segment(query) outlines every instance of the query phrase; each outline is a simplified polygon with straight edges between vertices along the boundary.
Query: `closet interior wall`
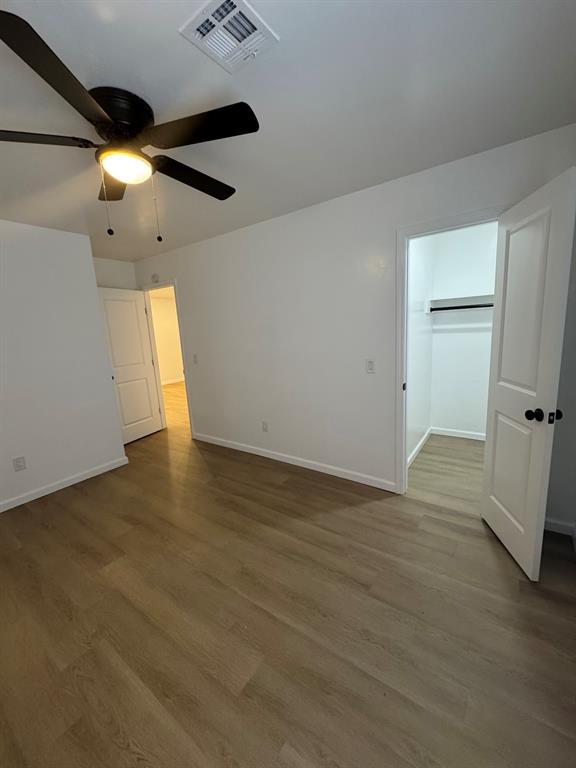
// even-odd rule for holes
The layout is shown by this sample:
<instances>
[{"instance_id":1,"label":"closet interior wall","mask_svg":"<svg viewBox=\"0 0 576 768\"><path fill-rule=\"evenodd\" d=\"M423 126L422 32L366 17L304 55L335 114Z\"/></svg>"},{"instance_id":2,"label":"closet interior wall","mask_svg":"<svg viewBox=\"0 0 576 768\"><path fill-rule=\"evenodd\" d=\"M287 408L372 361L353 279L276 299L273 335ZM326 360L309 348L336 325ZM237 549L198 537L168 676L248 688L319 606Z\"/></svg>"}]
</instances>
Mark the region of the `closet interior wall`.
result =
<instances>
[{"instance_id":1,"label":"closet interior wall","mask_svg":"<svg viewBox=\"0 0 576 768\"><path fill-rule=\"evenodd\" d=\"M493 308L467 309L448 309L430 312L430 301L451 299L456 307L470 301L472 297L493 295L495 278L497 222L487 223L410 239L408 257L407 377L407 455L410 463L431 433L484 440L485 434Z\"/></svg>"}]
</instances>

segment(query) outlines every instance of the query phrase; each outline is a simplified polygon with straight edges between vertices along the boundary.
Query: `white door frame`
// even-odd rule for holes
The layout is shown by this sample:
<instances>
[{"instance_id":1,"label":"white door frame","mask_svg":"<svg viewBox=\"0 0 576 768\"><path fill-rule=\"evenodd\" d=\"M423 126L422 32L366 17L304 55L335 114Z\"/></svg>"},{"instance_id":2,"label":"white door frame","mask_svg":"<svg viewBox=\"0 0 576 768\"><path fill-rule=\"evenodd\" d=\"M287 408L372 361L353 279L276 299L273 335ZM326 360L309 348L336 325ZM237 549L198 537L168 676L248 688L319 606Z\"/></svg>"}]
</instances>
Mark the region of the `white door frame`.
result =
<instances>
[{"instance_id":1,"label":"white door frame","mask_svg":"<svg viewBox=\"0 0 576 768\"><path fill-rule=\"evenodd\" d=\"M458 229L490 222L497 220L512 204L500 206L468 212L430 222L425 222L398 229L396 233L396 323L397 354L396 365L397 374L396 381L396 417L395 434L396 448L395 471L396 493L406 494L408 470L406 451L406 392L404 388L407 372L407 292L408 288L407 273L408 246L411 238Z\"/></svg>"},{"instance_id":2,"label":"white door frame","mask_svg":"<svg viewBox=\"0 0 576 768\"><path fill-rule=\"evenodd\" d=\"M166 429L167 425L163 393L160 376L160 369L153 323L151 304L148 292L143 290L145 306L146 317L151 349L157 389L161 415L162 429Z\"/></svg>"},{"instance_id":3,"label":"white door frame","mask_svg":"<svg viewBox=\"0 0 576 768\"><path fill-rule=\"evenodd\" d=\"M175 279L144 284L141 289L145 295L146 306L148 311L148 323L155 354L156 354L156 347L150 299L150 292L165 287L172 287L174 291L179 334L179 338L184 369L184 380L187 399L188 414L192 438L194 438L195 432L190 385L190 375L191 365L188 360L186 350L183 341L183 325L181 321L181 314L177 280ZM163 420L165 420L164 402L163 393L160 377L159 365L156 357L155 363L157 380L159 389Z\"/></svg>"}]
</instances>

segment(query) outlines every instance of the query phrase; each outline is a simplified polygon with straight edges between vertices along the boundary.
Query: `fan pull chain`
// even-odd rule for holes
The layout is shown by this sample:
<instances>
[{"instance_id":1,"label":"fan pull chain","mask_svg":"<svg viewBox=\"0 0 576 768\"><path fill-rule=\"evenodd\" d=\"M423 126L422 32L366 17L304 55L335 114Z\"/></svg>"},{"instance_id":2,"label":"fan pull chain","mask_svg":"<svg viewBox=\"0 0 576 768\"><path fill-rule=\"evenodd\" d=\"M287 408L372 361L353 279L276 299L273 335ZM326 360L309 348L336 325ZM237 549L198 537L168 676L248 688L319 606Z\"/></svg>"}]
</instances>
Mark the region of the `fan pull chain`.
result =
<instances>
[{"instance_id":1,"label":"fan pull chain","mask_svg":"<svg viewBox=\"0 0 576 768\"><path fill-rule=\"evenodd\" d=\"M160 232L159 217L157 203L156 192L154 180L154 174L152 174L150 178L151 178L153 201L154 208L156 224L157 234L156 238L158 242L162 242L163 238Z\"/></svg>"},{"instance_id":2,"label":"fan pull chain","mask_svg":"<svg viewBox=\"0 0 576 768\"><path fill-rule=\"evenodd\" d=\"M109 203L107 195L107 191L104 171L101 164L99 164L100 166L102 181L102 185L104 193L106 211L107 223L108 225L107 234L111 236L114 235L114 231L111 226L110 214L109 209Z\"/></svg>"}]
</instances>

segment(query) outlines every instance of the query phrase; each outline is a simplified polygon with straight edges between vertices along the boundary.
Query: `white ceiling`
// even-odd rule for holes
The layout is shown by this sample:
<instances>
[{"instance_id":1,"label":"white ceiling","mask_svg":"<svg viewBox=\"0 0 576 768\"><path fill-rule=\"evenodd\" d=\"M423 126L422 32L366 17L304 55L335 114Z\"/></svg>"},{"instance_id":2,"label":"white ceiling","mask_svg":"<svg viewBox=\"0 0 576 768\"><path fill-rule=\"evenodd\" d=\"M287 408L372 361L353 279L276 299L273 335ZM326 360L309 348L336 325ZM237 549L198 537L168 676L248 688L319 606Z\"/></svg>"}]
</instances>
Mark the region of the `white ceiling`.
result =
<instances>
[{"instance_id":1,"label":"white ceiling","mask_svg":"<svg viewBox=\"0 0 576 768\"><path fill-rule=\"evenodd\" d=\"M104 205L96 200L100 183L99 170L89 150L0 143L0 218L90 233L95 256L135 260L413 172L576 121L576 1L541 0L253 0L253 6L282 38L277 46L237 74L229 75L182 37L177 30L203 3L192 0L0 0L0 6L26 18L87 87L112 84L136 92L151 104L160 122L240 100L250 102L262 127L256 134L170 151L173 156L238 188L234 197L220 203L163 176L157 179L164 243L156 243L150 185L130 188L124 201L111 205L115 237L107 238ZM66 133L96 139L91 127L7 48L0 43L0 129Z\"/></svg>"}]
</instances>

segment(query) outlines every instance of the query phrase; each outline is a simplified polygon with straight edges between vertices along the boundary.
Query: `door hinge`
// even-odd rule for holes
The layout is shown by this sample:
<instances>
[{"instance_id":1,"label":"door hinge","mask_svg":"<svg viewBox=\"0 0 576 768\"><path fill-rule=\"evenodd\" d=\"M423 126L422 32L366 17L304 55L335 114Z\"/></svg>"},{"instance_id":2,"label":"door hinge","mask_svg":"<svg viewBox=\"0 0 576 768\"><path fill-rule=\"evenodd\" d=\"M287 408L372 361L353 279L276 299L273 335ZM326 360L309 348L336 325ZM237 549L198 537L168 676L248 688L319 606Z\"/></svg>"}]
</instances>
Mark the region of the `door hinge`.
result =
<instances>
[{"instance_id":1,"label":"door hinge","mask_svg":"<svg viewBox=\"0 0 576 768\"><path fill-rule=\"evenodd\" d=\"M147 308L145 305L144 310L146 315L148 315Z\"/></svg>"},{"instance_id":2,"label":"door hinge","mask_svg":"<svg viewBox=\"0 0 576 768\"><path fill-rule=\"evenodd\" d=\"M154 357L153 359L152 357L152 366L155 367Z\"/></svg>"}]
</instances>

